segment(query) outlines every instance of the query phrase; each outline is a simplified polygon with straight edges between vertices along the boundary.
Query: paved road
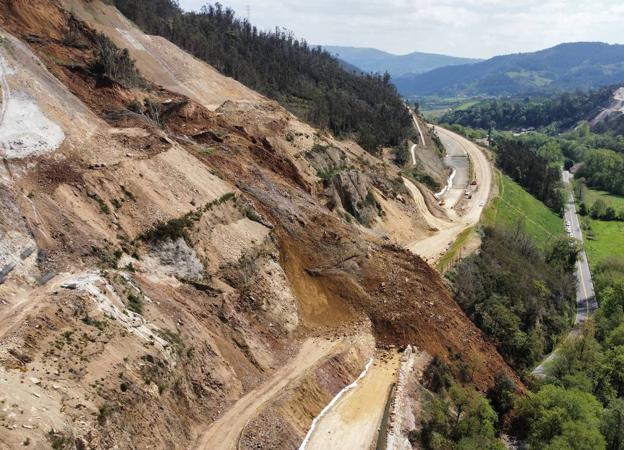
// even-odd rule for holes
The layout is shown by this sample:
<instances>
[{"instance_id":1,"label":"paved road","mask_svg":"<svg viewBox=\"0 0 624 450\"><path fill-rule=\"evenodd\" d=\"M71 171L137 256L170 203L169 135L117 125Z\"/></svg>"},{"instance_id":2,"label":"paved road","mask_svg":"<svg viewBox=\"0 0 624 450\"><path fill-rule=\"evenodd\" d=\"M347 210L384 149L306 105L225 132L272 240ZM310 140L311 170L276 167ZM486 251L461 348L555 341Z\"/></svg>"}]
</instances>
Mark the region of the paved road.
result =
<instances>
[{"instance_id":1,"label":"paved road","mask_svg":"<svg viewBox=\"0 0 624 450\"><path fill-rule=\"evenodd\" d=\"M469 182L470 168L470 161L465 139L440 127L436 127L436 131L446 151L446 155L444 158L444 164L448 167L452 169L452 178L449 178L449 185L440 193L435 195L438 198L444 197L446 205L450 208L453 208L463 196Z\"/></svg>"},{"instance_id":2,"label":"paved road","mask_svg":"<svg viewBox=\"0 0 624 450\"><path fill-rule=\"evenodd\" d=\"M438 231L433 235L421 240L409 243L405 246L410 250L430 262L435 262L441 257L463 231L479 222L483 208L489 198L492 179L492 171L491 164L482 150L472 142L465 138L441 127L436 127L436 131L444 144L448 144L459 151L465 151L474 165L475 177L479 184L479 187L467 204L461 216L451 214L452 220L445 222L439 219ZM450 213L455 213L452 209L453 204L447 196L446 206Z\"/></svg>"},{"instance_id":3,"label":"paved road","mask_svg":"<svg viewBox=\"0 0 624 450\"><path fill-rule=\"evenodd\" d=\"M576 268L577 287L576 291L577 301L577 308L575 324L567 338L577 336L586 320L595 312L598 307L586 253L582 250L579 257ZM571 225L572 237L583 243L583 236L571 189L565 208L564 219ZM556 353L556 349L539 365L534 369L532 373L537 376L544 376L547 363L553 360ZM569 186L572 176L569 171L563 171L563 183Z\"/></svg>"}]
</instances>

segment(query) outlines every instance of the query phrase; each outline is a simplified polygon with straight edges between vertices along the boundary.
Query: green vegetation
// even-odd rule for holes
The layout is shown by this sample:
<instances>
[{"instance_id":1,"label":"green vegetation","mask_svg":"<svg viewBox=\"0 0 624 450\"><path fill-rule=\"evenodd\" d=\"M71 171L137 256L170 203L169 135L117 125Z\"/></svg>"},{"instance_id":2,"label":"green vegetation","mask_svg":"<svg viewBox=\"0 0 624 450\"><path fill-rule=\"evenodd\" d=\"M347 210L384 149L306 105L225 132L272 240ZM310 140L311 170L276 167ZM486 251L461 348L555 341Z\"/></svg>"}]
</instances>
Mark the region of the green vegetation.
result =
<instances>
[{"instance_id":1,"label":"green vegetation","mask_svg":"<svg viewBox=\"0 0 624 450\"><path fill-rule=\"evenodd\" d=\"M155 242L169 240L175 240L182 238L189 242L188 229L201 218L204 213L216 206L236 197L234 193L226 193L219 198L179 218L175 218L168 221L159 221L150 229L140 235L139 238L148 242Z\"/></svg>"},{"instance_id":2,"label":"green vegetation","mask_svg":"<svg viewBox=\"0 0 624 450\"><path fill-rule=\"evenodd\" d=\"M421 183L425 185L434 192L438 192L441 188L441 185L418 164L418 165L404 170L404 175L414 181Z\"/></svg>"},{"instance_id":3,"label":"green vegetation","mask_svg":"<svg viewBox=\"0 0 624 450\"><path fill-rule=\"evenodd\" d=\"M547 385L534 394L530 394L519 401L517 412L522 420L527 423L522 436L531 449L596 449L605 448L605 440L600 431L602 406L593 395L576 388L568 389L553 385Z\"/></svg>"},{"instance_id":4,"label":"green vegetation","mask_svg":"<svg viewBox=\"0 0 624 450\"><path fill-rule=\"evenodd\" d=\"M624 194L624 155L615 151L606 149L593 149L585 152L583 160L584 163L576 176L585 178L589 187L605 190L612 193L622 195Z\"/></svg>"},{"instance_id":5,"label":"green vegetation","mask_svg":"<svg viewBox=\"0 0 624 450\"><path fill-rule=\"evenodd\" d=\"M563 344L549 370L550 377L537 394L533 394L518 402L518 419L517 429L520 438L527 439L532 448L611 449L624 449L624 259L620 256L605 260L597 265L594 272L600 308L579 335Z\"/></svg>"},{"instance_id":6,"label":"green vegetation","mask_svg":"<svg viewBox=\"0 0 624 450\"><path fill-rule=\"evenodd\" d=\"M439 271L443 272L454 262L456 258L460 256L459 253L461 249L473 234L475 229L471 227L467 229L460 233L453 243L449 249L437 262L436 266Z\"/></svg>"},{"instance_id":7,"label":"green vegetation","mask_svg":"<svg viewBox=\"0 0 624 450\"><path fill-rule=\"evenodd\" d=\"M579 203L578 212L582 216L581 223L585 238L585 248L590 264L593 268L612 255L624 254L624 197L610 194L604 191L597 191L586 187L583 179L575 181L574 186L575 197Z\"/></svg>"},{"instance_id":8,"label":"green vegetation","mask_svg":"<svg viewBox=\"0 0 624 450\"><path fill-rule=\"evenodd\" d=\"M585 248L590 263L592 267L613 255L624 255L624 223L620 222L609 222L598 220L588 219L591 232L585 231L586 240L585 241Z\"/></svg>"},{"instance_id":9,"label":"green vegetation","mask_svg":"<svg viewBox=\"0 0 624 450\"><path fill-rule=\"evenodd\" d=\"M128 300L128 309L133 312L137 314L143 314L143 303L142 299L138 296L134 294L130 293L127 298Z\"/></svg>"},{"instance_id":10,"label":"green vegetation","mask_svg":"<svg viewBox=\"0 0 624 450\"><path fill-rule=\"evenodd\" d=\"M624 196L616 195L611 194L605 191L596 190L590 189L585 190L585 195L584 202L588 205L592 205L598 200L602 200L606 206L611 207L617 211L624 211Z\"/></svg>"},{"instance_id":11,"label":"green vegetation","mask_svg":"<svg viewBox=\"0 0 624 450\"><path fill-rule=\"evenodd\" d=\"M232 77L253 89L278 101L294 113L318 127L327 128L337 135L353 135L364 148L374 153L382 146L395 146L401 144L412 125L411 118L388 75L364 75L344 69L339 61L321 48L314 48L285 30L261 31L245 20L237 19L233 11L218 4L204 6L200 12L183 12L175 0L114 0L115 5L131 20L148 33L162 36L199 58L209 63L225 75Z\"/></svg>"},{"instance_id":12,"label":"green vegetation","mask_svg":"<svg viewBox=\"0 0 624 450\"><path fill-rule=\"evenodd\" d=\"M490 202L484 213L484 222L492 226L503 226L510 227L522 222L525 231L540 249L544 250L555 240L563 235L563 222L561 218L541 202L524 190L510 178L503 174L499 174L499 196Z\"/></svg>"},{"instance_id":13,"label":"green vegetation","mask_svg":"<svg viewBox=\"0 0 624 450\"><path fill-rule=\"evenodd\" d=\"M599 308L578 335L571 336L561 344L554 360L547 368L547 379L532 384L533 392L515 401L511 431L528 449L624 449L624 293L624 196L624 142L624 138L605 128L600 135L591 131L587 122L568 132L556 134L561 128L574 126L579 117L593 112L592 108L608 97L610 90L585 94L571 94L564 103L563 97L506 105L499 101L502 120L495 126L512 127L527 125L528 115L544 109L537 125L553 135L533 133L513 137L494 132L495 149L499 164L513 178L556 210L552 202L560 188L555 182L555 166L577 167L574 191L582 218L586 250L591 267ZM545 346L554 345L574 311L573 292L556 300L548 282L552 268L560 273L559 286L573 284L570 273L578 248L566 238L548 239L548 230L560 235L561 221L553 213L530 202L523 202L520 187L504 176L500 181L502 194L485 213L485 221L501 233L501 227L526 216L525 226L544 250L536 263L522 258L535 253L523 238L505 241L498 253L492 250L487 231L481 254L468 259L458 267L454 284L463 288L457 293L462 307L494 341L502 354L514 367L521 367L537 353L541 338ZM468 117L469 126L482 126L492 118L486 107L471 109L472 116L454 113L455 120ZM516 216L504 217L515 208L504 209L504 200L519 207ZM549 293L550 301L540 297L540 293ZM536 272L532 272L538 264L546 264Z\"/></svg>"},{"instance_id":14,"label":"green vegetation","mask_svg":"<svg viewBox=\"0 0 624 450\"><path fill-rule=\"evenodd\" d=\"M423 74L409 74L395 78L395 83L403 96L410 97L436 96L445 97L473 97L524 96L531 94L548 94L557 92L596 88L619 83L624 77L624 46L592 42L564 43L538 52L503 55L470 65L442 67Z\"/></svg>"},{"instance_id":15,"label":"green vegetation","mask_svg":"<svg viewBox=\"0 0 624 450\"><path fill-rule=\"evenodd\" d=\"M521 136L515 136L508 134L496 134L493 147L496 154L497 165L507 174L527 191L543 202L554 211L560 214L563 210L564 200L563 185L561 179L561 168L563 161L563 155L557 142L542 134L529 134Z\"/></svg>"},{"instance_id":16,"label":"green vegetation","mask_svg":"<svg viewBox=\"0 0 624 450\"><path fill-rule=\"evenodd\" d=\"M482 129L478 129L467 127L457 124L450 124L442 123L443 126L469 139L473 139L473 140L486 138L488 135L487 131Z\"/></svg>"},{"instance_id":17,"label":"green vegetation","mask_svg":"<svg viewBox=\"0 0 624 450\"><path fill-rule=\"evenodd\" d=\"M418 413L423 415L421 431L411 430L407 436L413 446L427 450L450 449L505 449L503 445L496 437L500 429L499 414L505 414L509 409L515 390L515 384L503 375L497 378L496 387L488 393L487 398L470 386L462 386L454 376L450 366L435 356L424 370L422 382L427 391L428 397L424 404L423 411ZM458 378L466 383L470 378L463 377L461 369ZM455 360L461 367L461 359Z\"/></svg>"},{"instance_id":18,"label":"green vegetation","mask_svg":"<svg viewBox=\"0 0 624 450\"><path fill-rule=\"evenodd\" d=\"M92 72L101 78L115 82L125 87L129 88L141 86L145 83L135 66L135 62L130 57L127 49L119 49L107 36L98 33L96 36L96 44L95 57L89 67Z\"/></svg>"},{"instance_id":19,"label":"green vegetation","mask_svg":"<svg viewBox=\"0 0 624 450\"><path fill-rule=\"evenodd\" d=\"M47 438L53 450L68 450L74 447L74 443L72 438L66 434L61 432L56 431L52 428L47 434Z\"/></svg>"},{"instance_id":20,"label":"green vegetation","mask_svg":"<svg viewBox=\"0 0 624 450\"><path fill-rule=\"evenodd\" d=\"M496 428L498 416L485 397L472 388L453 383L448 390L441 391L428 404L425 413L426 417L420 434L410 434L415 444L419 439L423 449L430 450L455 448L460 449L473 449L502 450L506 448L496 437Z\"/></svg>"},{"instance_id":21,"label":"green vegetation","mask_svg":"<svg viewBox=\"0 0 624 450\"><path fill-rule=\"evenodd\" d=\"M487 227L483 230L481 252L461 261L447 276L452 283L455 296L461 307L484 332L490 336L505 359L516 369L528 369L546 353L551 351L559 338L570 326L575 310L575 285L571 268L576 259L579 249L566 238L562 238L552 243L546 251L540 251L521 225L510 228L501 225L495 228Z\"/></svg>"},{"instance_id":22,"label":"green vegetation","mask_svg":"<svg viewBox=\"0 0 624 450\"><path fill-rule=\"evenodd\" d=\"M474 128L508 130L527 128L562 130L569 128L592 113L598 111L602 105L609 101L613 88L607 87L592 91L557 94L552 96L498 100L487 100L473 103L467 107L457 107L442 116L440 121Z\"/></svg>"}]
</instances>

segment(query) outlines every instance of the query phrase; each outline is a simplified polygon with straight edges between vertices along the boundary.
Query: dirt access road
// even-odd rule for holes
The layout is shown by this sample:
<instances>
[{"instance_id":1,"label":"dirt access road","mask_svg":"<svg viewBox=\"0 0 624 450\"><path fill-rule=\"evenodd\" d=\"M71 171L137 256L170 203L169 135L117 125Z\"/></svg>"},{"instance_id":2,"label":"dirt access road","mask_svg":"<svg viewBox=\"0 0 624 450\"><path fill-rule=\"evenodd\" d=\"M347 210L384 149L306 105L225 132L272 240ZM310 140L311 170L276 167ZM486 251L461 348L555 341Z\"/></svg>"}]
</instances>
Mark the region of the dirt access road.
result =
<instances>
[{"instance_id":1,"label":"dirt access road","mask_svg":"<svg viewBox=\"0 0 624 450\"><path fill-rule=\"evenodd\" d=\"M461 147L468 155L474 168L475 178L478 184L478 188L469 203L462 216L458 216L453 209L458 200L462 197L454 195L452 201L447 201L446 206L449 217L448 221L434 216L427 208L421 193L410 181L404 180L406 185L413 195L417 205L425 205L425 209L420 211L429 225L438 230L431 236L424 239L410 243L407 246L411 251L430 262L436 262L452 244L463 231L475 225L479 222L484 206L490 197L492 180L492 168L490 162L484 153L476 144L457 134L440 127L436 127L436 131L445 146Z\"/></svg>"},{"instance_id":2,"label":"dirt access road","mask_svg":"<svg viewBox=\"0 0 624 450\"><path fill-rule=\"evenodd\" d=\"M282 392L286 387L294 382L315 366L321 361L339 350L344 341L334 341L318 338L305 340L296 357L273 374L269 380L244 396L231 406L226 413L204 430L201 431L194 448L205 450L211 450L215 449L228 450L237 448L240 435L247 423L258 415L266 404Z\"/></svg>"},{"instance_id":3,"label":"dirt access road","mask_svg":"<svg viewBox=\"0 0 624 450\"><path fill-rule=\"evenodd\" d=\"M412 111L411 113L413 122L418 132L419 136L419 144L413 144L410 149L410 153L412 162L412 165L416 165L417 161L416 162L415 150L418 145L424 146L425 144L425 140L424 135L421 128L416 116Z\"/></svg>"},{"instance_id":4,"label":"dirt access road","mask_svg":"<svg viewBox=\"0 0 624 450\"><path fill-rule=\"evenodd\" d=\"M397 372L400 366L400 355L395 351L381 356L377 355L367 373L358 383L356 387L345 394L338 401L319 421L306 444L301 446L299 450L322 450L335 449L368 450L376 439L392 384L396 381Z\"/></svg>"}]
</instances>

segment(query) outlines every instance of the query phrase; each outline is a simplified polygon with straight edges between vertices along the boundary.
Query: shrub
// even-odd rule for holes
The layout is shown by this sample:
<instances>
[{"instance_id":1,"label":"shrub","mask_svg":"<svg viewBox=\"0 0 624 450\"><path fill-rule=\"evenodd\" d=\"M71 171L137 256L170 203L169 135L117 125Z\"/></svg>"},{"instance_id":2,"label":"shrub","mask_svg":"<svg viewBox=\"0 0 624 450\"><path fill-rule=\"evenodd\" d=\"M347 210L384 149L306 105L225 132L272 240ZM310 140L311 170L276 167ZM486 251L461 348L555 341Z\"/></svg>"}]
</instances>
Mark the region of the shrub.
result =
<instances>
[{"instance_id":1,"label":"shrub","mask_svg":"<svg viewBox=\"0 0 624 450\"><path fill-rule=\"evenodd\" d=\"M49 441L52 449L57 450L63 450L73 448L73 443L70 437L63 433L57 432L54 430L50 430L47 434L48 441Z\"/></svg>"},{"instance_id":2,"label":"shrub","mask_svg":"<svg viewBox=\"0 0 624 450\"><path fill-rule=\"evenodd\" d=\"M427 367L423 375L423 382L427 389L437 393L447 389L451 384L453 379L451 371L448 365L436 356L431 361Z\"/></svg>"},{"instance_id":3,"label":"shrub","mask_svg":"<svg viewBox=\"0 0 624 450\"><path fill-rule=\"evenodd\" d=\"M135 63L131 58L127 49L119 49L109 38L102 34L97 34L95 39L96 43L95 57L89 67L91 71L99 77L108 79L121 85L127 88L138 87L144 85L145 83L136 68Z\"/></svg>"},{"instance_id":4,"label":"shrub","mask_svg":"<svg viewBox=\"0 0 624 450\"><path fill-rule=\"evenodd\" d=\"M133 312L137 314L142 314L143 312L143 303L140 297L139 297L134 294L129 294L128 297L128 309Z\"/></svg>"}]
</instances>

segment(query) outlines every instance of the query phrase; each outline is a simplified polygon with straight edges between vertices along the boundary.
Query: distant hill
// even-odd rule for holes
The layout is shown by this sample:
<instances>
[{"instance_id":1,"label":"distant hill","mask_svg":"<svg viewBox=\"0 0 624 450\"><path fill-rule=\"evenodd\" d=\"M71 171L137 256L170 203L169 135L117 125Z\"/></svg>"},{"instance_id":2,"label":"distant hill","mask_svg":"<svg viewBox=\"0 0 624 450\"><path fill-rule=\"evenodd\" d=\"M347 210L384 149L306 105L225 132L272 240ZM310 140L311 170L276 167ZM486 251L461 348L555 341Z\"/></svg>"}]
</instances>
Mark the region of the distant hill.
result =
<instances>
[{"instance_id":1,"label":"distant hill","mask_svg":"<svg viewBox=\"0 0 624 450\"><path fill-rule=\"evenodd\" d=\"M365 48L334 46L324 46L323 48L327 51L348 64L359 68L364 72L368 72L383 73L387 71L393 78L409 74L420 74L443 66L475 63L481 60L417 52L404 55L396 55L372 48Z\"/></svg>"},{"instance_id":2,"label":"distant hill","mask_svg":"<svg viewBox=\"0 0 624 450\"><path fill-rule=\"evenodd\" d=\"M614 45L592 42L564 43L545 50L535 52L498 56L485 61L469 65L442 67L420 75L406 75L397 77L393 80L403 96L426 96L430 95L449 96L463 95L470 96L486 95L487 96L512 95L539 92L549 92L581 88L585 89L620 83L624 80L624 45Z\"/></svg>"}]
</instances>

